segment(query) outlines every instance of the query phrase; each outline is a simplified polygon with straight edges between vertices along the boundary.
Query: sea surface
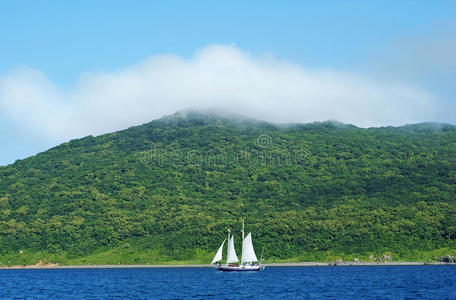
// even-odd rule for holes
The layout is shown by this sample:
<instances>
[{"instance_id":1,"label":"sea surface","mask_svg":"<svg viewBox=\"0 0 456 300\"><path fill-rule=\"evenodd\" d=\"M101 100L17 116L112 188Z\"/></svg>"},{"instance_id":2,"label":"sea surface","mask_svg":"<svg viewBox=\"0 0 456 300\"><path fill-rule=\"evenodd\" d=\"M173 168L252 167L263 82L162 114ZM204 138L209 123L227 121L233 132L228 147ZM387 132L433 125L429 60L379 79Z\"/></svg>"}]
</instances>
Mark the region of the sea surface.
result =
<instances>
[{"instance_id":1,"label":"sea surface","mask_svg":"<svg viewBox=\"0 0 456 300\"><path fill-rule=\"evenodd\" d=\"M167 268L145 269L56 269L34 270L0 270L0 299L184 299L188 298L197 299L315 299L322 298L345 299L456 299L456 266L349 266L347 267L268 267L262 272L226 273L207 268Z\"/></svg>"}]
</instances>

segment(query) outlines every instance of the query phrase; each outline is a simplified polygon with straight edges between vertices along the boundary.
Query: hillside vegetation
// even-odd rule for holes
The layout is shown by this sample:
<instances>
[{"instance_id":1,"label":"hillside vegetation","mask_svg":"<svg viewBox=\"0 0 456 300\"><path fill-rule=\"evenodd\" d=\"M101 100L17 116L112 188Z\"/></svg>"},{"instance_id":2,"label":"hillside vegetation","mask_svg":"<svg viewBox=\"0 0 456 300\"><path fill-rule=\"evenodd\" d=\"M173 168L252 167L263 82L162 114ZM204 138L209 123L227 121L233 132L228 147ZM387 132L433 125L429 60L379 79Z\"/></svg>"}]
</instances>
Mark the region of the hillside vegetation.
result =
<instances>
[{"instance_id":1,"label":"hillside vegetation","mask_svg":"<svg viewBox=\"0 0 456 300\"><path fill-rule=\"evenodd\" d=\"M433 259L442 254L456 255L456 128L450 125L428 124L363 129L334 122L295 124L280 126L239 117L207 113L180 113L129 129L96 137L90 136L68 142L37 155L0 168L0 263L5 264L30 264L41 260L63 263L134 263L209 262L230 227L239 233L241 217L246 217L246 230L253 232L253 240L259 257L264 246L265 261L332 260L338 257L367 259L370 254L379 255L389 251L395 260L420 260ZM235 237L239 252L240 234Z\"/></svg>"}]
</instances>

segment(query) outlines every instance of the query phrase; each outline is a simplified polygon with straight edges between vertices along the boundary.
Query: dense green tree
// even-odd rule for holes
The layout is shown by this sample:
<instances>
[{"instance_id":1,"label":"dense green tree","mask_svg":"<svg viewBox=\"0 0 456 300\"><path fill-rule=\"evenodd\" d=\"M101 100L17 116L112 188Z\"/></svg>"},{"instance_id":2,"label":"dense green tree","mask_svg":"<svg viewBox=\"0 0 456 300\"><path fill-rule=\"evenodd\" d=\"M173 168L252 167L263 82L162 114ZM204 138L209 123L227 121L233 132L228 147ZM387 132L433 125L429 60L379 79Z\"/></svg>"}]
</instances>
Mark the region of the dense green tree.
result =
<instances>
[{"instance_id":1,"label":"dense green tree","mask_svg":"<svg viewBox=\"0 0 456 300\"><path fill-rule=\"evenodd\" d=\"M122 247L133 253L142 249L157 249L155 260L161 257L183 260L206 255L218 247L228 228L240 230L240 217L247 217L248 230L254 231L255 244L264 247L268 258L311 257L318 260L319 253L365 254L392 251L406 257L412 257L413 251L430 251L441 248L456 249L456 128L450 125L425 123L413 125L364 129L332 122L305 124L275 125L237 117L212 114L189 113L175 115L115 133L69 141L40 154L0 168L0 254L15 253L25 248L28 252L67 253L68 257L83 257L101 251Z\"/></svg>"}]
</instances>

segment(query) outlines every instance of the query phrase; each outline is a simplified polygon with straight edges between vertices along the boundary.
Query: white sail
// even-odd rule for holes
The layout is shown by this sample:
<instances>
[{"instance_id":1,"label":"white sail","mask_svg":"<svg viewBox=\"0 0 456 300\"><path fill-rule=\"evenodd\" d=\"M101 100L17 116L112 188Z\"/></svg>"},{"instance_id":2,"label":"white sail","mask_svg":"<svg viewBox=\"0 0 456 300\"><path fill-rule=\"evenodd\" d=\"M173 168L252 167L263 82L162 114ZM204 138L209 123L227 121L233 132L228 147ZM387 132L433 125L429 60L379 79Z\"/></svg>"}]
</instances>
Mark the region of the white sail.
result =
<instances>
[{"instance_id":1,"label":"white sail","mask_svg":"<svg viewBox=\"0 0 456 300\"><path fill-rule=\"evenodd\" d=\"M227 263L234 263L239 261L236 254L234 246L234 235L232 235L230 240L228 242L228 248L227 259Z\"/></svg>"},{"instance_id":2,"label":"white sail","mask_svg":"<svg viewBox=\"0 0 456 300\"><path fill-rule=\"evenodd\" d=\"M222 255L224 243L225 243L226 239L222 242L222 243L216 254L213 259L211 263L212 264L218 261L222 260Z\"/></svg>"},{"instance_id":3,"label":"white sail","mask_svg":"<svg viewBox=\"0 0 456 300\"><path fill-rule=\"evenodd\" d=\"M258 260L254 251L251 234L250 232L245 238L243 241L242 246L242 262L257 262Z\"/></svg>"}]
</instances>

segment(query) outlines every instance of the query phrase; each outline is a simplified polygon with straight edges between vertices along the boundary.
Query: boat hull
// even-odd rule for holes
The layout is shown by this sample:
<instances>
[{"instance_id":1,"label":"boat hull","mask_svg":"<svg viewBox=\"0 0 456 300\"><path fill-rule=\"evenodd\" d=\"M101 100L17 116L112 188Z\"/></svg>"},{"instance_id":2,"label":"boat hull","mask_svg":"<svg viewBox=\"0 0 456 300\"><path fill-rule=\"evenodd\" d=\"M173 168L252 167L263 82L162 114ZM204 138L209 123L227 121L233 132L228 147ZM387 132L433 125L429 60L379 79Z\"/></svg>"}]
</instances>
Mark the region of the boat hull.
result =
<instances>
[{"instance_id":1,"label":"boat hull","mask_svg":"<svg viewBox=\"0 0 456 300\"><path fill-rule=\"evenodd\" d=\"M264 267L262 266L239 266L233 267L235 266L220 266L216 268L220 271L227 272L251 272L260 271L264 269Z\"/></svg>"}]
</instances>

